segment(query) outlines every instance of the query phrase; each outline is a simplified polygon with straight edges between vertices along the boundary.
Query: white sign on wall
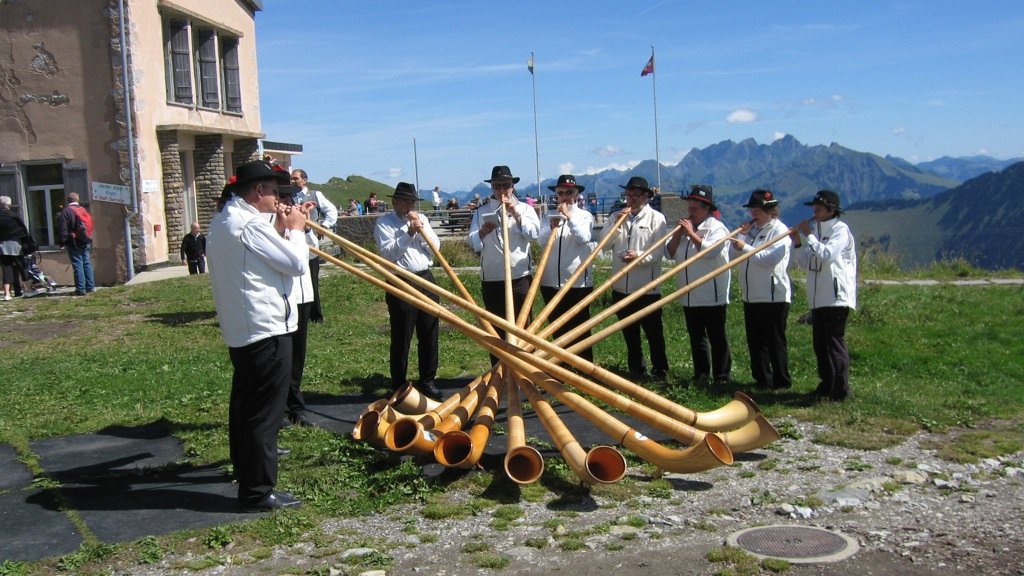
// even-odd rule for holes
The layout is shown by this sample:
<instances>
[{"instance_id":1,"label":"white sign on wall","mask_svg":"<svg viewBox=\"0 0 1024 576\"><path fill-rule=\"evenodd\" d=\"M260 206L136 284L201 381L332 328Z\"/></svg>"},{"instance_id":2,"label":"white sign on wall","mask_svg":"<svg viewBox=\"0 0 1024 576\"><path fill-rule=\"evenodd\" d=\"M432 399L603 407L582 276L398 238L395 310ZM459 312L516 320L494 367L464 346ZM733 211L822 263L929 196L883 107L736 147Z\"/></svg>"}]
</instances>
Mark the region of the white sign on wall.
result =
<instances>
[{"instance_id":1,"label":"white sign on wall","mask_svg":"<svg viewBox=\"0 0 1024 576\"><path fill-rule=\"evenodd\" d=\"M129 205L129 187L125 186L98 182L92 182L92 191L91 200L96 200Z\"/></svg>"},{"instance_id":2,"label":"white sign on wall","mask_svg":"<svg viewBox=\"0 0 1024 576\"><path fill-rule=\"evenodd\" d=\"M160 191L159 180L155 179L142 179L142 193L156 193Z\"/></svg>"}]
</instances>

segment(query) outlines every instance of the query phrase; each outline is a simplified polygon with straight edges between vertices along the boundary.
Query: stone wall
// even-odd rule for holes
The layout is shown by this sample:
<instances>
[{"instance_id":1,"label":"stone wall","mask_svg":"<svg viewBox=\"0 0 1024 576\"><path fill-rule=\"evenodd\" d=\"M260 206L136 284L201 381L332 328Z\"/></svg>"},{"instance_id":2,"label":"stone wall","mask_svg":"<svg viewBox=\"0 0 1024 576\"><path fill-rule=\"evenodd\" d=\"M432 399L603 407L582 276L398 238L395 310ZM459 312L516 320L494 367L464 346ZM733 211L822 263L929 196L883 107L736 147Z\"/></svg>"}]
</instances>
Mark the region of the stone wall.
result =
<instances>
[{"instance_id":1,"label":"stone wall","mask_svg":"<svg viewBox=\"0 0 1024 576\"><path fill-rule=\"evenodd\" d=\"M238 166L247 162L260 159L258 139L247 138L245 139L235 139L233 148L231 174L235 173Z\"/></svg>"},{"instance_id":2,"label":"stone wall","mask_svg":"<svg viewBox=\"0 0 1024 576\"><path fill-rule=\"evenodd\" d=\"M335 229L337 233L352 242L365 247L374 247L375 243L373 233L376 222L383 214L375 214L363 216L340 216L337 221Z\"/></svg>"},{"instance_id":3,"label":"stone wall","mask_svg":"<svg viewBox=\"0 0 1024 576\"><path fill-rule=\"evenodd\" d=\"M225 173L223 136L219 134L196 135L194 156L196 197L198 216L200 222L208 222L212 220L214 208L226 182Z\"/></svg>"},{"instance_id":4,"label":"stone wall","mask_svg":"<svg viewBox=\"0 0 1024 576\"><path fill-rule=\"evenodd\" d=\"M178 135L176 131L159 131L157 135L161 158L162 185L164 196L165 214L168 238L179 238L185 236L185 187L178 140ZM178 253L172 250L168 258L173 258Z\"/></svg>"}]
</instances>

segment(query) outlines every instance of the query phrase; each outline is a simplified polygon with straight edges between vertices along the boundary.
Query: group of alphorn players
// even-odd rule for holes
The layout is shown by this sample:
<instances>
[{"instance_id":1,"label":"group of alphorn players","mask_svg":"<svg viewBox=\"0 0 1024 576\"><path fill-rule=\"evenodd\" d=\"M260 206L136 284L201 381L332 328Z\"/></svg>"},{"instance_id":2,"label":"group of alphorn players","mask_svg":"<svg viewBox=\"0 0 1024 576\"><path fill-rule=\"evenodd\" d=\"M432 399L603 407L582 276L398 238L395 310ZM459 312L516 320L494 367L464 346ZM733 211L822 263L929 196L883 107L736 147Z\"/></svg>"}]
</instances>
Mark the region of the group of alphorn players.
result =
<instances>
[{"instance_id":1,"label":"group of alphorn players","mask_svg":"<svg viewBox=\"0 0 1024 576\"><path fill-rule=\"evenodd\" d=\"M598 237L593 234L593 215L577 203L583 188L572 175L562 175L551 189L557 196L557 207L542 219L535 208L517 199L514 186L519 181L507 166L495 166L489 180L493 194L472 213L468 242L480 257L481 308L439 252L439 241L425 215L415 210L420 199L413 185L399 182L392 197L394 210L378 219L374 232L378 254L322 228L318 229L376 274L314 249L324 259L385 290L391 326L390 365L394 394L368 406L355 426L354 437L393 451L433 456L445 466L470 467L478 463L503 396L509 428L505 469L515 482L534 482L544 468L538 452L525 444L520 399L525 397L574 471L586 482L615 482L625 473L625 460L617 450L606 446L584 451L555 413L547 398L557 399L637 455L666 471L693 472L732 462L732 453L759 448L779 437L749 397L741 393L720 409L697 413L634 383L642 379L665 380L669 371L660 309L673 300L682 300L693 359L695 384L727 383L731 364L725 325L732 267L739 269L752 374L758 387L789 388L785 329L792 295L787 270L791 251L807 273L820 383L814 395L839 401L849 396L849 358L844 341L846 313L855 306L855 251L849 229L841 220L838 194L822 189L810 203L815 217L789 229L778 220L778 201L770 190L754 190L747 205L752 218L730 232L719 219L710 186L694 185L686 197L689 214L669 231L664 215L648 204L655 193L644 178L632 177L623 187L626 207L609 219ZM493 368L445 399L436 386L439 318L489 351ZM627 344L629 378L593 364L592 345L619 331ZM660 445L593 403L595 399L687 445L681 451ZM591 264L602 251L612 252L611 277L595 291ZM412 334L418 338L418 379L415 385L406 381ZM436 260L455 285L455 293L437 286L430 270ZM612 304L591 317L589 306L609 286ZM536 276L532 275L530 245L536 241L542 248ZM441 304L443 300L471 313L479 322L468 322ZM678 289L662 297L659 285L674 277ZM546 306L533 318L533 303L539 288ZM641 331L646 335L651 359L649 370L643 353ZM618 320L593 334L593 328L614 314ZM665 258L676 260L672 268L662 270Z\"/></svg>"}]
</instances>

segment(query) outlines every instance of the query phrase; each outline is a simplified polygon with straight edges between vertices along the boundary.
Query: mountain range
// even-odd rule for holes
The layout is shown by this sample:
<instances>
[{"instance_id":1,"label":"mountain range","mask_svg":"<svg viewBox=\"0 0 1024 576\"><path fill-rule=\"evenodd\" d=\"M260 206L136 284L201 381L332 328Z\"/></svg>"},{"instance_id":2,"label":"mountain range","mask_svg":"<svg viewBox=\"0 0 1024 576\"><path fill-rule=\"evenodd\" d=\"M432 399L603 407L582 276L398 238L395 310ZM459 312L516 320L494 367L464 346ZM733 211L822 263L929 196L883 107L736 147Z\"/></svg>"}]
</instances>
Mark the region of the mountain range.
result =
<instances>
[{"instance_id":1,"label":"mountain range","mask_svg":"<svg viewBox=\"0 0 1024 576\"><path fill-rule=\"evenodd\" d=\"M878 252L895 256L902 268L928 265L933 262L959 258L984 269L1024 269L1024 204L1020 201L1024 193L1024 162L1018 162L998 172L988 172L947 191L926 199L910 201L886 201L863 203L848 211L843 217L849 224L863 253Z\"/></svg>"},{"instance_id":2,"label":"mountain range","mask_svg":"<svg viewBox=\"0 0 1024 576\"><path fill-rule=\"evenodd\" d=\"M743 218L746 212L741 208L754 188L766 188L775 191L783 211L813 196L818 189L827 188L839 192L846 206L866 201L907 200L927 198L953 188L969 178L1014 163L981 156L966 158L945 158L917 165L895 157L856 151L834 143L827 145L805 145L788 135L769 144L759 144L751 138L736 142L727 140L702 148L693 148L677 165L660 167L661 190L665 194L678 194L696 183L711 184L719 207L726 218ZM633 176L644 176L654 187L659 180L656 161L647 160L626 171L608 170L594 174L576 175L579 183L596 195L601 205L608 206L623 192L620 186ZM463 203L476 193L484 197L490 193L487 184L481 183L470 191L454 194ZM537 196L537 186L517 187L518 194ZM541 182L542 195L549 196L548 186L555 184L556 177Z\"/></svg>"}]
</instances>

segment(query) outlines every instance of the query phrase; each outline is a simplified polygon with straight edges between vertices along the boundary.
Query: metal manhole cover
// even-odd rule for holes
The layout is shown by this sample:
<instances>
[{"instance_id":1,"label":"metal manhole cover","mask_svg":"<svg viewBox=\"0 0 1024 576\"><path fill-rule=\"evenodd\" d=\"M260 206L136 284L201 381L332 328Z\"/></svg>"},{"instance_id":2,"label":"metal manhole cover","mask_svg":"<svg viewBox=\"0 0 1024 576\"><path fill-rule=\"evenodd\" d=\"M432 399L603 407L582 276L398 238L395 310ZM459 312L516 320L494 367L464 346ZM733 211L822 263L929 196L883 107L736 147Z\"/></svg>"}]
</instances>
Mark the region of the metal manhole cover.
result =
<instances>
[{"instance_id":1,"label":"metal manhole cover","mask_svg":"<svg viewBox=\"0 0 1024 576\"><path fill-rule=\"evenodd\" d=\"M801 526L776 525L746 529L732 534L728 539L729 544L743 549L759 557L780 558L795 563L835 562L849 557L859 549L859 545L851 538L839 533L819 528Z\"/></svg>"}]
</instances>

